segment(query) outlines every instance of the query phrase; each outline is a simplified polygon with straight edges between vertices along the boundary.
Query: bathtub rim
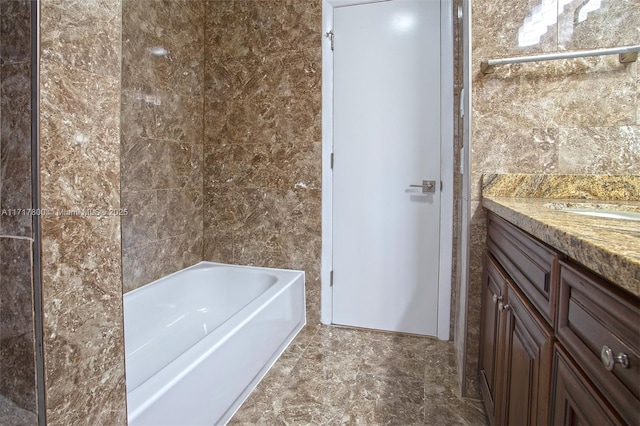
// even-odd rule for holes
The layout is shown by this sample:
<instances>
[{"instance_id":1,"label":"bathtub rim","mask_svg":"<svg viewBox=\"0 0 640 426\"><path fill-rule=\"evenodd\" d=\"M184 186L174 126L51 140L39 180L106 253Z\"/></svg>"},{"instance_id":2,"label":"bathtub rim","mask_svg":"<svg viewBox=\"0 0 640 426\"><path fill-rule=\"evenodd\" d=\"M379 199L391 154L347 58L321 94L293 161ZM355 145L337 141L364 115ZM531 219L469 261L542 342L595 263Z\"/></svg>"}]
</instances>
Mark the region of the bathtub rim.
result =
<instances>
[{"instance_id":1,"label":"bathtub rim","mask_svg":"<svg viewBox=\"0 0 640 426\"><path fill-rule=\"evenodd\" d=\"M301 270L288 269L264 267L248 265L239 265L208 261L199 261L199 262L169 274L129 291L123 293L123 304L124 302L124 297L143 291L144 289L148 289L152 286L156 285L177 275L193 269L199 269L205 266L217 266L237 268L252 270L273 271L286 274L290 273L294 274L299 273L305 274L305 271ZM124 306L123 308L123 316L124 314Z\"/></svg>"}]
</instances>

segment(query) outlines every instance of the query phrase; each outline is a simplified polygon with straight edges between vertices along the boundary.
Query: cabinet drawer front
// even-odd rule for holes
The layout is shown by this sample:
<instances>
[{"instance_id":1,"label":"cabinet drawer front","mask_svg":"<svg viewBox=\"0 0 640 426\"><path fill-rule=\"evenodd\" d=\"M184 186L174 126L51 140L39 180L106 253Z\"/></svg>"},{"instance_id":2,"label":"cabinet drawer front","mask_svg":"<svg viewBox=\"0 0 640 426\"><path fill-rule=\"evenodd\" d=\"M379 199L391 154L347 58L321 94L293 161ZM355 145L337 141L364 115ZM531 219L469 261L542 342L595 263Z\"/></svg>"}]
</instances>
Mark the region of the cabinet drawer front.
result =
<instances>
[{"instance_id":1,"label":"cabinet drawer front","mask_svg":"<svg viewBox=\"0 0 640 426\"><path fill-rule=\"evenodd\" d=\"M554 353L554 363L553 382L552 387L550 424L555 425L620 425L624 424L612 411L589 382L560 347L556 343Z\"/></svg>"},{"instance_id":2,"label":"cabinet drawer front","mask_svg":"<svg viewBox=\"0 0 640 426\"><path fill-rule=\"evenodd\" d=\"M556 291L552 278L552 272L557 253L506 221L490 213L489 220L487 244L491 253L496 257L505 270L517 284L522 292L528 297L547 323L553 326L555 309L555 295Z\"/></svg>"},{"instance_id":3,"label":"cabinet drawer front","mask_svg":"<svg viewBox=\"0 0 640 426\"><path fill-rule=\"evenodd\" d=\"M612 404L630 424L640 424L640 411L638 407L640 403L640 303L638 299L618 290L583 268L569 262L560 262L560 290L558 308L557 337L571 355L581 365L585 372L603 392ZM629 363L626 367L616 362L611 370L607 369L601 360L601 351L605 346L610 348L613 357L623 353Z\"/></svg>"}]
</instances>

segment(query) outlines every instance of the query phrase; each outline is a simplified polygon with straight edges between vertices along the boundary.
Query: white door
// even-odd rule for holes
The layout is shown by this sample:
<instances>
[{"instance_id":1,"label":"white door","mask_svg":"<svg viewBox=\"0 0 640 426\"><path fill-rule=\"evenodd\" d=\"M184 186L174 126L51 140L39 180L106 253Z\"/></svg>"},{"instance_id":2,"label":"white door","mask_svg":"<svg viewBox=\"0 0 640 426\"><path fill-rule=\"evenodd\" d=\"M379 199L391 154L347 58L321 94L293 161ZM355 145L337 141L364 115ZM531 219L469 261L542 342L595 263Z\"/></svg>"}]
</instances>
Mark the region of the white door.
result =
<instances>
[{"instance_id":1,"label":"white door","mask_svg":"<svg viewBox=\"0 0 640 426\"><path fill-rule=\"evenodd\" d=\"M334 120L333 223L333 323L337 324L434 336L437 334L440 212L440 0L395 0L386 2L334 8ZM422 188L411 187L424 181L434 181L433 191L423 194Z\"/></svg>"}]
</instances>

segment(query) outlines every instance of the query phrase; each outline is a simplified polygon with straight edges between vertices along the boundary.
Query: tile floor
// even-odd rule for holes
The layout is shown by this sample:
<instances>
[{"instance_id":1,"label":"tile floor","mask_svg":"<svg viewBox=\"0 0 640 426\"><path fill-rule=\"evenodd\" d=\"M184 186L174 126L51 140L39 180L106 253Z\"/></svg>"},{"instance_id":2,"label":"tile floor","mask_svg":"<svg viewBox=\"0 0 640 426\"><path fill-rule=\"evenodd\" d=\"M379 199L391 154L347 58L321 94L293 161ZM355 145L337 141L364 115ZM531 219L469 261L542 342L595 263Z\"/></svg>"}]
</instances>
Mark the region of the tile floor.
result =
<instances>
[{"instance_id":1,"label":"tile floor","mask_svg":"<svg viewBox=\"0 0 640 426\"><path fill-rule=\"evenodd\" d=\"M230 421L231 425L486 425L487 421L482 404L479 400L459 398L456 391L458 387L453 343L430 338L316 325L308 325L293 342Z\"/></svg>"}]
</instances>

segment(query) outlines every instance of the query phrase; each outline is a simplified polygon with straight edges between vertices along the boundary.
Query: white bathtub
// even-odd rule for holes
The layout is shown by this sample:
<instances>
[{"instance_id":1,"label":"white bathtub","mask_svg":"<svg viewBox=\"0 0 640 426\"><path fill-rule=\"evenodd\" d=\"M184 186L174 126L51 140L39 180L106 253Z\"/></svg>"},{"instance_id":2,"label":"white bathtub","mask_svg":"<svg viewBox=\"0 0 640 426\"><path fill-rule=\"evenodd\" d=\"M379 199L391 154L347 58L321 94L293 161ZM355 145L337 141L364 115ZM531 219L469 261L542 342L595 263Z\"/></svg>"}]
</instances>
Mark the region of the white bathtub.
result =
<instances>
[{"instance_id":1,"label":"white bathtub","mask_svg":"<svg viewBox=\"0 0 640 426\"><path fill-rule=\"evenodd\" d=\"M125 294L124 301L127 400L129 425L178 425L183 426L225 424L231 417L305 324L304 272L296 271L225 265L211 262L202 262Z\"/></svg>"}]
</instances>

